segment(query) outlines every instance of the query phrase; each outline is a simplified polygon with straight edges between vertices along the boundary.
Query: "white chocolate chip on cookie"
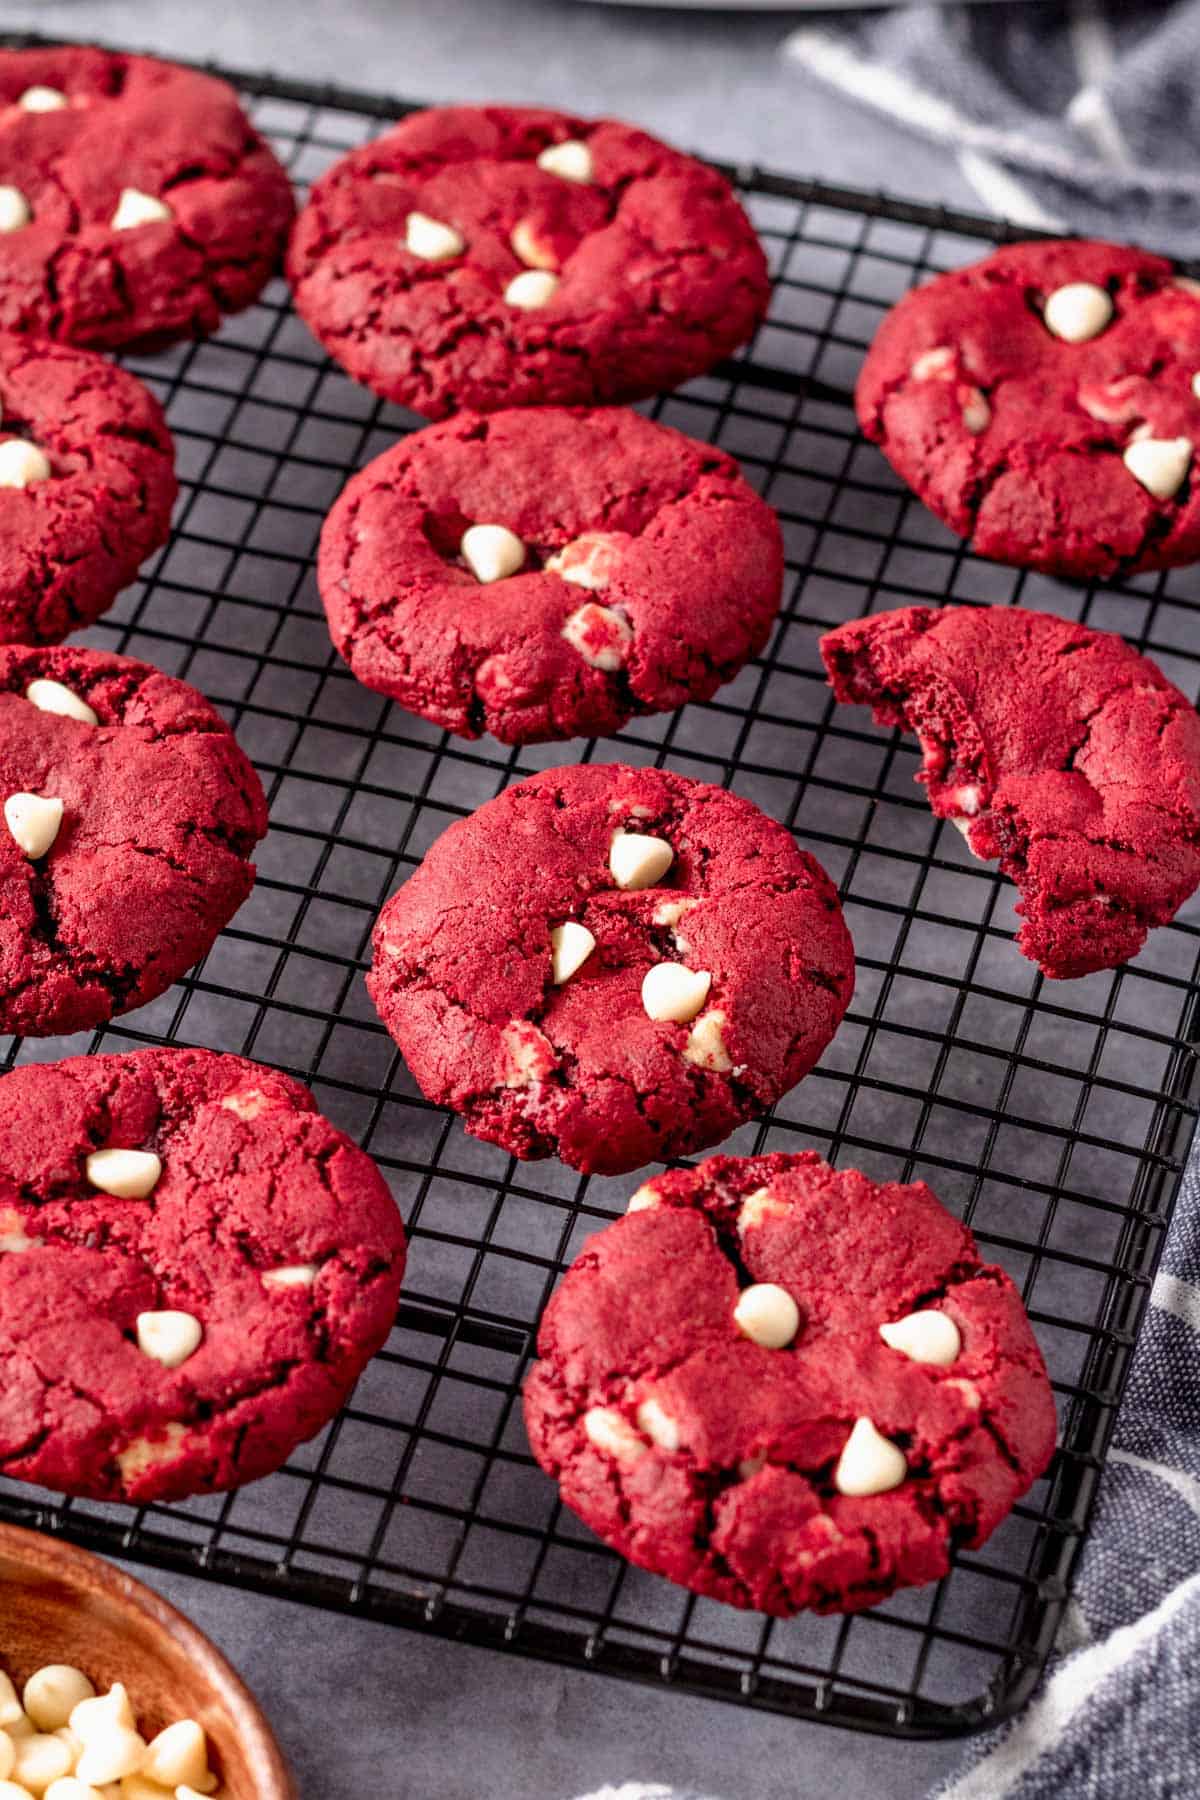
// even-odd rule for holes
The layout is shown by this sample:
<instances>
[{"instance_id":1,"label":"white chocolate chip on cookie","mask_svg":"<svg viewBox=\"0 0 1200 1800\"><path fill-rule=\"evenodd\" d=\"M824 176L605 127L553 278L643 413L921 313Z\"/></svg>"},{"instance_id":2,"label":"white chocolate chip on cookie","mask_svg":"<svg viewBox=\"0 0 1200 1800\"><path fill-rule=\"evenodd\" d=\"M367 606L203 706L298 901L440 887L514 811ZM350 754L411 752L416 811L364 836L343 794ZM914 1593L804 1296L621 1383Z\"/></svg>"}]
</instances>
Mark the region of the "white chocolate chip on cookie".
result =
<instances>
[{"instance_id":1,"label":"white chocolate chip on cookie","mask_svg":"<svg viewBox=\"0 0 1200 1800\"><path fill-rule=\"evenodd\" d=\"M1112 300L1104 289L1092 283L1077 282L1064 285L1048 295L1044 307L1044 322L1051 333L1065 342L1080 343L1093 339L1107 327L1113 316Z\"/></svg>"},{"instance_id":2,"label":"white chocolate chip on cookie","mask_svg":"<svg viewBox=\"0 0 1200 1800\"><path fill-rule=\"evenodd\" d=\"M47 854L57 839L63 818L63 801L59 798L20 792L9 795L5 800L3 811L9 834L20 850L31 860L38 860Z\"/></svg>"},{"instance_id":3,"label":"white chocolate chip on cookie","mask_svg":"<svg viewBox=\"0 0 1200 1800\"><path fill-rule=\"evenodd\" d=\"M780 1349L792 1342L800 1326L799 1308L787 1290L775 1283L759 1283L742 1290L733 1313L734 1322L741 1333L756 1344L771 1349Z\"/></svg>"},{"instance_id":4,"label":"white chocolate chip on cookie","mask_svg":"<svg viewBox=\"0 0 1200 1800\"><path fill-rule=\"evenodd\" d=\"M184 1311L168 1309L159 1311L145 1311L138 1314L135 1322L138 1347L146 1355L168 1369L177 1368L197 1350L203 1338L203 1327L194 1316Z\"/></svg>"},{"instance_id":5,"label":"white chocolate chip on cookie","mask_svg":"<svg viewBox=\"0 0 1200 1800\"><path fill-rule=\"evenodd\" d=\"M587 144L581 140L567 140L543 150L536 159L538 167L561 178L581 184L591 184L594 175L592 154Z\"/></svg>"},{"instance_id":6,"label":"white chocolate chip on cookie","mask_svg":"<svg viewBox=\"0 0 1200 1800\"><path fill-rule=\"evenodd\" d=\"M848 1497L868 1497L892 1490L902 1484L907 1474L906 1460L899 1448L879 1432L870 1418L861 1416L856 1421L840 1455L834 1474L834 1484L838 1492Z\"/></svg>"},{"instance_id":7,"label":"white chocolate chip on cookie","mask_svg":"<svg viewBox=\"0 0 1200 1800\"><path fill-rule=\"evenodd\" d=\"M941 380L950 379L953 373L955 360L955 351L951 346L943 345L931 349L918 356L911 367L912 378L918 381Z\"/></svg>"},{"instance_id":8,"label":"white chocolate chip on cookie","mask_svg":"<svg viewBox=\"0 0 1200 1800\"><path fill-rule=\"evenodd\" d=\"M618 888L624 891L639 891L656 885L674 863L674 852L670 844L659 838L635 832L618 832L612 839L609 857L609 870Z\"/></svg>"},{"instance_id":9,"label":"white chocolate chip on cookie","mask_svg":"<svg viewBox=\"0 0 1200 1800\"><path fill-rule=\"evenodd\" d=\"M318 1265L311 1263L285 1265L264 1272L261 1277L262 1284L266 1287L278 1289L287 1289L310 1288L314 1285L318 1272Z\"/></svg>"},{"instance_id":10,"label":"white chocolate chip on cookie","mask_svg":"<svg viewBox=\"0 0 1200 1800\"><path fill-rule=\"evenodd\" d=\"M642 1004L648 1017L657 1022L688 1023L702 1009L711 987L711 972L691 969L681 963L663 962L651 967L644 978L641 990Z\"/></svg>"},{"instance_id":11,"label":"white chocolate chip on cookie","mask_svg":"<svg viewBox=\"0 0 1200 1800\"><path fill-rule=\"evenodd\" d=\"M225 1095L218 1103L221 1109L229 1111L244 1121L249 1122L261 1115L271 1105L267 1095L257 1088L249 1088Z\"/></svg>"},{"instance_id":12,"label":"white chocolate chip on cookie","mask_svg":"<svg viewBox=\"0 0 1200 1800\"><path fill-rule=\"evenodd\" d=\"M20 438L9 438L0 442L0 487L22 489L51 478L52 468L49 459L38 446Z\"/></svg>"},{"instance_id":13,"label":"white chocolate chip on cookie","mask_svg":"<svg viewBox=\"0 0 1200 1800\"><path fill-rule=\"evenodd\" d=\"M459 232L452 227L419 211L408 213L406 222L405 247L410 254L427 261L441 261L460 256L465 248L465 241Z\"/></svg>"},{"instance_id":14,"label":"white chocolate chip on cookie","mask_svg":"<svg viewBox=\"0 0 1200 1800\"><path fill-rule=\"evenodd\" d=\"M549 1040L531 1020L513 1020L503 1031L500 1038L500 1078L506 1088L530 1087L546 1077L556 1068L556 1055Z\"/></svg>"},{"instance_id":15,"label":"white chocolate chip on cookie","mask_svg":"<svg viewBox=\"0 0 1200 1800\"><path fill-rule=\"evenodd\" d=\"M38 678L29 683L25 691L25 699L39 710L95 726L99 723L98 715L80 696L60 682L46 678Z\"/></svg>"},{"instance_id":16,"label":"white chocolate chip on cookie","mask_svg":"<svg viewBox=\"0 0 1200 1800\"><path fill-rule=\"evenodd\" d=\"M1168 500L1178 492L1187 475L1194 447L1188 438L1158 439L1150 437L1139 437L1128 445L1123 454L1123 461L1128 471L1151 495L1160 500Z\"/></svg>"},{"instance_id":17,"label":"white chocolate chip on cookie","mask_svg":"<svg viewBox=\"0 0 1200 1800\"><path fill-rule=\"evenodd\" d=\"M593 602L588 602L569 616L563 625L561 635L578 653L588 665L606 672L614 672L623 666L633 637L632 629L617 612Z\"/></svg>"},{"instance_id":18,"label":"white chocolate chip on cookie","mask_svg":"<svg viewBox=\"0 0 1200 1800\"><path fill-rule=\"evenodd\" d=\"M552 980L555 985L563 985L583 966L595 949L597 941L591 931L573 920L551 929L550 938L552 957Z\"/></svg>"},{"instance_id":19,"label":"white chocolate chip on cookie","mask_svg":"<svg viewBox=\"0 0 1200 1800\"><path fill-rule=\"evenodd\" d=\"M522 540L508 528L494 524L474 524L464 532L460 545L461 554L478 581L486 585L514 574L524 565L526 551Z\"/></svg>"},{"instance_id":20,"label":"white chocolate chip on cookie","mask_svg":"<svg viewBox=\"0 0 1200 1800\"><path fill-rule=\"evenodd\" d=\"M41 113L63 110L69 105L68 97L59 90L48 86L35 84L25 89L18 99L16 105L26 112Z\"/></svg>"},{"instance_id":21,"label":"white chocolate chip on cookie","mask_svg":"<svg viewBox=\"0 0 1200 1800\"><path fill-rule=\"evenodd\" d=\"M620 554L620 543L609 535L601 533L585 533L570 542L546 559L544 567L547 571L558 574L562 580L595 591L602 591L610 585Z\"/></svg>"},{"instance_id":22,"label":"white chocolate chip on cookie","mask_svg":"<svg viewBox=\"0 0 1200 1800\"><path fill-rule=\"evenodd\" d=\"M639 1429L658 1447L669 1453L674 1453L679 1449L681 1440L677 1423L664 1409L659 1401L651 1396L643 1400L638 1407L636 1416Z\"/></svg>"},{"instance_id":23,"label":"white chocolate chip on cookie","mask_svg":"<svg viewBox=\"0 0 1200 1800\"><path fill-rule=\"evenodd\" d=\"M966 390L962 408L963 425L971 433L976 436L986 430L991 421L992 413L990 404L986 396L977 388L970 388Z\"/></svg>"},{"instance_id":24,"label":"white chocolate chip on cookie","mask_svg":"<svg viewBox=\"0 0 1200 1800\"><path fill-rule=\"evenodd\" d=\"M513 229L510 236L510 243L514 254L528 268L546 271L555 271L559 265L553 247L539 237L532 220L522 218Z\"/></svg>"},{"instance_id":25,"label":"white chocolate chip on cookie","mask_svg":"<svg viewBox=\"0 0 1200 1800\"><path fill-rule=\"evenodd\" d=\"M702 1014L691 1028L683 1053L686 1060L696 1066L714 1073L730 1072L734 1065L724 1042L724 1029L727 1024L727 1016L721 1009L714 1009Z\"/></svg>"},{"instance_id":26,"label":"white chocolate chip on cookie","mask_svg":"<svg viewBox=\"0 0 1200 1800\"><path fill-rule=\"evenodd\" d=\"M773 1216L783 1216L787 1209L783 1203L771 1194L767 1185L752 1192L743 1199L737 1218L737 1228L739 1235L744 1235L747 1230L760 1226L766 1218Z\"/></svg>"},{"instance_id":27,"label":"white chocolate chip on cookie","mask_svg":"<svg viewBox=\"0 0 1200 1800\"><path fill-rule=\"evenodd\" d=\"M21 190L12 185L0 185L0 233L10 233L18 230L29 224L32 214L27 200Z\"/></svg>"},{"instance_id":28,"label":"white chocolate chip on cookie","mask_svg":"<svg viewBox=\"0 0 1200 1800\"><path fill-rule=\"evenodd\" d=\"M626 1209L627 1214L656 1209L661 1205L661 1199L652 1183L645 1183L635 1191L628 1201Z\"/></svg>"},{"instance_id":29,"label":"white chocolate chip on cookie","mask_svg":"<svg viewBox=\"0 0 1200 1800\"><path fill-rule=\"evenodd\" d=\"M620 1412L613 1408L592 1407L583 1416L583 1425L586 1436L593 1446L620 1462L628 1464L634 1463L647 1453L647 1446Z\"/></svg>"},{"instance_id":30,"label":"white chocolate chip on cookie","mask_svg":"<svg viewBox=\"0 0 1200 1800\"><path fill-rule=\"evenodd\" d=\"M90 1153L86 1160L87 1179L93 1187L118 1198L145 1198L153 1191L162 1175L163 1165L157 1154L134 1149L109 1148Z\"/></svg>"},{"instance_id":31,"label":"white chocolate chip on cookie","mask_svg":"<svg viewBox=\"0 0 1200 1800\"><path fill-rule=\"evenodd\" d=\"M955 1322L945 1313L934 1309L922 1309L879 1327L879 1335L889 1347L918 1363L946 1367L955 1361L961 1350L961 1335Z\"/></svg>"},{"instance_id":32,"label":"white chocolate chip on cookie","mask_svg":"<svg viewBox=\"0 0 1200 1800\"><path fill-rule=\"evenodd\" d=\"M559 285L559 276L547 270L529 269L512 278L505 288L503 298L507 304L523 310L534 310L545 306L553 297Z\"/></svg>"},{"instance_id":33,"label":"white chocolate chip on cookie","mask_svg":"<svg viewBox=\"0 0 1200 1800\"><path fill-rule=\"evenodd\" d=\"M117 207L111 219L111 227L115 230L133 229L147 224L167 221L173 218L172 210L162 199L134 188L126 188L121 191Z\"/></svg>"}]
</instances>

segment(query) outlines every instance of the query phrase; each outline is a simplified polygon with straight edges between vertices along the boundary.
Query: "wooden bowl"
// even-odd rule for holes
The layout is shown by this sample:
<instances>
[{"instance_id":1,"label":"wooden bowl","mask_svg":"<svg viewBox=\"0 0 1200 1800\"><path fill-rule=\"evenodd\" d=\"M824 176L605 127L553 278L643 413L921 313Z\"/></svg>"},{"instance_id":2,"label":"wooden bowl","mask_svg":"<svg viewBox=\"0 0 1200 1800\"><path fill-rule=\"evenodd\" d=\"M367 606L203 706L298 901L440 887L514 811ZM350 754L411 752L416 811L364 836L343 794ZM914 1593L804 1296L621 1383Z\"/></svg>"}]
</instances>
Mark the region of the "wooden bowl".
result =
<instances>
[{"instance_id":1,"label":"wooden bowl","mask_svg":"<svg viewBox=\"0 0 1200 1800\"><path fill-rule=\"evenodd\" d=\"M222 1778L217 1800L297 1800L297 1792L277 1744L257 1703L233 1669L196 1627L157 1594L111 1564L60 1539L0 1523L0 1665L19 1688L31 1673L45 1663L62 1662L80 1666L101 1692L119 1679L127 1686L140 1730L148 1738L177 1718L194 1717L208 1734L213 1771Z\"/></svg>"}]
</instances>

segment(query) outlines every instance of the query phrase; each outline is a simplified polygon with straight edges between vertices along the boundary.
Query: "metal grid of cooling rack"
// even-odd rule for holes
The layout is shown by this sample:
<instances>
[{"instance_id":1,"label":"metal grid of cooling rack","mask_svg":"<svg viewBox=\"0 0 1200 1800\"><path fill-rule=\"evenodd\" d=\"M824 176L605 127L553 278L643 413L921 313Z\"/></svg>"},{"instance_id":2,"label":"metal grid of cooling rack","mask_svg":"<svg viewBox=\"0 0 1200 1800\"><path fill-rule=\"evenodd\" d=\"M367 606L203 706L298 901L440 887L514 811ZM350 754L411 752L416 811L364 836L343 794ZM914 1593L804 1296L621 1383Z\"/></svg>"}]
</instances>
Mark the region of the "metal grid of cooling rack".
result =
<instances>
[{"instance_id":1,"label":"metal grid of cooling rack","mask_svg":"<svg viewBox=\"0 0 1200 1800\"><path fill-rule=\"evenodd\" d=\"M311 560L323 514L349 473L418 421L376 401L329 365L293 314L281 282L212 341L129 362L167 402L184 484L172 541L89 639L184 675L221 704L264 777L273 816L255 893L200 967L159 1001L90 1038L4 1044L5 1062L174 1040L240 1051L296 1072L383 1166L412 1230L410 1271L396 1329L339 1419L280 1474L231 1496L138 1510L69 1501L0 1480L0 1514L126 1556L313 1603L763 1708L898 1734L943 1735L979 1728L1024 1702L1052 1643L1192 1127L1200 910L1193 908L1123 971L1050 986L1012 948L1011 890L931 816L916 787L913 747L830 702L815 647L822 628L874 608L945 599L1039 606L1119 630L1150 652L1193 698L1200 683L1200 571L1085 591L976 560L925 513L856 432L850 398L858 361L886 306L925 274L981 254L1006 232L987 220L744 170L737 177L777 274L771 317L746 355L652 407L653 415L731 450L782 515L790 561L786 604L768 653L708 704L628 726L617 738L515 752L453 739L357 687L330 651ZM373 1014L360 981L375 911L447 824L535 767L585 758L649 761L734 787L792 826L838 878L858 951L859 993L822 1067L730 1149L817 1147L878 1177L925 1176L1021 1284L1056 1384L1063 1434L1055 1465L989 1543L934 1588L902 1594L865 1616L773 1623L701 1600L624 1565L563 1511L527 1453L518 1397L541 1306L585 1237L619 1211L638 1178L585 1180L555 1163L518 1165L423 1101ZM387 100L234 75L299 185L402 109Z\"/></svg>"}]
</instances>

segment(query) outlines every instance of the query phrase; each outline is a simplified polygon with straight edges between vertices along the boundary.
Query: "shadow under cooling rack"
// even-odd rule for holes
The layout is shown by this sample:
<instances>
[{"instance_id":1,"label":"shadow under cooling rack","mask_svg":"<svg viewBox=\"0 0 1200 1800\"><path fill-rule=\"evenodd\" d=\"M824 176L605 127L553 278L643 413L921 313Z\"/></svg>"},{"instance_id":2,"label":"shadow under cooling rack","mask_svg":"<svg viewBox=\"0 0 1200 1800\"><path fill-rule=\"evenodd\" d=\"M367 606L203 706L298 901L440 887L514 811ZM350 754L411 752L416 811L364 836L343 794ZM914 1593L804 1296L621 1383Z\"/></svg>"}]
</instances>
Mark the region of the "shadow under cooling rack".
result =
<instances>
[{"instance_id":1,"label":"shadow under cooling rack","mask_svg":"<svg viewBox=\"0 0 1200 1800\"><path fill-rule=\"evenodd\" d=\"M1009 1712L1026 1698L1052 1643L1191 1132L1199 913L1192 907L1122 971L1049 985L1012 948L1012 891L928 813L912 747L830 700L815 647L822 629L863 612L919 600L1031 604L1123 632L1194 698L1200 681L1200 571L1186 571L1089 591L975 559L911 498L856 430L850 396L860 359L885 309L916 280L981 253L1007 233L985 220L745 170L738 179L777 277L770 317L746 354L648 410L733 452L782 517L790 564L785 606L768 653L707 704L632 724L615 739L515 751L451 738L356 686L332 654L313 579L320 520L350 472L419 421L377 401L330 366L294 315L281 282L212 340L129 362L167 403L183 484L173 540L86 641L143 657L192 681L219 703L264 777L273 818L254 894L201 966L163 998L90 1038L6 1044L6 1063L173 1040L244 1052L307 1078L325 1110L379 1159L412 1231L411 1267L396 1329L338 1420L276 1476L228 1496L139 1510L69 1501L0 1481L0 1512L107 1551L305 1601L808 1718L915 1736L971 1731ZM542 1305L586 1237L620 1210L639 1177L584 1180L555 1163L518 1165L422 1100L374 1015L360 981L375 911L446 825L534 768L588 758L650 762L732 786L790 825L839 880L858 954L859 992L823 1066L729 1149L815 1147L878 1178L923 1175L1021 1285L1055 1383L1062 1429L1056 1464L981 1552L961 1555L948 1579L856 1617L771 1622L702 1600L624 1565L566 1513L528 1455L518 1397ZM301 185L401 109L385 100L242 76L250 107Z\"/></svg>"}]
</instances>

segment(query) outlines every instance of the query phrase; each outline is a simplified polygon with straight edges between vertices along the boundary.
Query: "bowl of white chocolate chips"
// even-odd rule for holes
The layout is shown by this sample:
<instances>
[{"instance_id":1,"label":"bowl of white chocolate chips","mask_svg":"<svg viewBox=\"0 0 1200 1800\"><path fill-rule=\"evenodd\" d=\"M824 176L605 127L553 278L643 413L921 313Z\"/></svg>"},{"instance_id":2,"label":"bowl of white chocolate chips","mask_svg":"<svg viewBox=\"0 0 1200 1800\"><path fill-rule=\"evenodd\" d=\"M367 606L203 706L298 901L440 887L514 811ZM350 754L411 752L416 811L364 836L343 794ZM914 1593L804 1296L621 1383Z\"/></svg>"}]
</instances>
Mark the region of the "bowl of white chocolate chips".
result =
<instances>
[{"instance_id":1,"label":"bowl of white chocolate chips","mask_svg":"<svg viewBox=\"0 0 1200 1800\"><path fill-rule=\"evenodd\" d=\"M296 1800L296 1792L276 1742L252 1695L214 1646L170 1604L115 1566L61 1541L14 1527L0 1526L0 1800Z\"/></svg>"}]
</instances>

